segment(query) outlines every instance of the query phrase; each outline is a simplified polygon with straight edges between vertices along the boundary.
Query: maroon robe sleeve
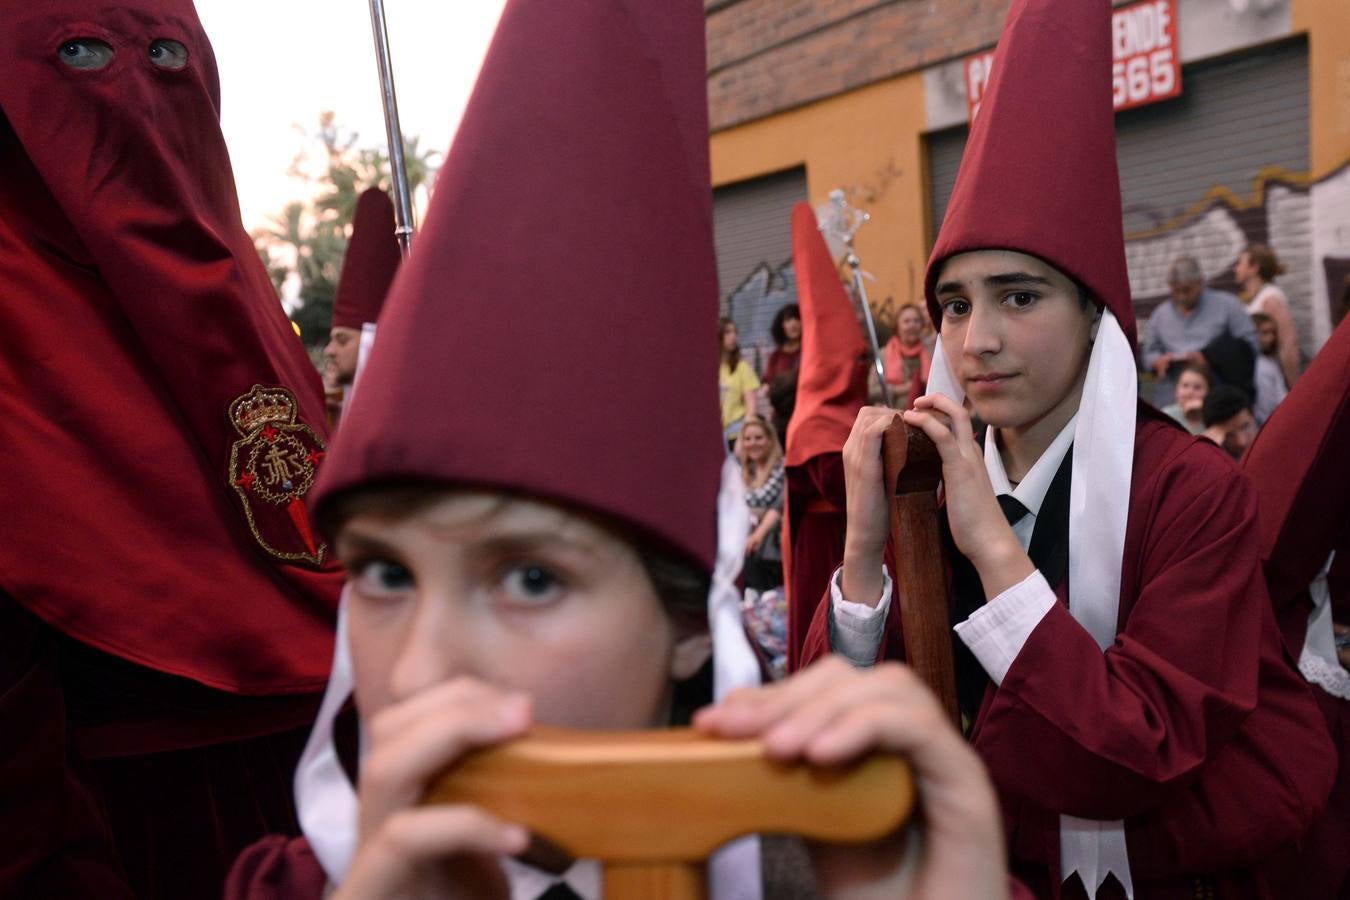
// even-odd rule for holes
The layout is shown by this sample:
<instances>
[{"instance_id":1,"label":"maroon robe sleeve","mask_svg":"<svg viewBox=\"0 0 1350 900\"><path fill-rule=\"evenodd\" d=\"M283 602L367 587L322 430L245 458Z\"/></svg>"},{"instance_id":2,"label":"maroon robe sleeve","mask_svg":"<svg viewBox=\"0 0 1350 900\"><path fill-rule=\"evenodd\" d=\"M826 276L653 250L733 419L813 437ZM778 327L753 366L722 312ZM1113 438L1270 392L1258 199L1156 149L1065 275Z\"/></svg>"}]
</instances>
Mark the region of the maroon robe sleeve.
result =
<instances>
[{"instance_id":1,"label":"maroon robe sleeve","mask_svg":"<svg viewBox=\"0 0 1350 900\"><path fill-rule=\"evenodd\" d=\"M321 900L327 884L327 877L306 839L274 835L263 839L247 848L240 856L231 870L224 890L224 900Z\"/></svg>"}]
</instances>

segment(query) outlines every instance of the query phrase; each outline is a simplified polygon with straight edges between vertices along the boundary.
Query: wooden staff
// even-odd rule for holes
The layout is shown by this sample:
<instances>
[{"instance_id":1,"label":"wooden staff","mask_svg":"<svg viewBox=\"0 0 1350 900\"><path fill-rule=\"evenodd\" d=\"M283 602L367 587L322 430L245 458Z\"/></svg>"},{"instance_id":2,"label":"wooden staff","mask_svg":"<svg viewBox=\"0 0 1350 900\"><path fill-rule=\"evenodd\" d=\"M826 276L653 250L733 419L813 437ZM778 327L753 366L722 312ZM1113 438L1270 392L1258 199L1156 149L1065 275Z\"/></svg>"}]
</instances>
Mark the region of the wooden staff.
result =
<instances>
[{"instance_id":1,"label":"wooden staff","mask_svg":"<svg viewBox=\"0 0 1350 900\"><path fill-rule=\"evenodd\" d=\"M603 864L605 900L693 900L707 896L704 860L725 842L750 833L779 833L832 842L863 842L891 834L908 819L915 793L909 766L896 755L875 755L850 766L827 769L768 760L758 740L723 740L701 737L688 728L632 732L586 732L537 727L526 738L466 756L431 787L425 803L468 803L521 826L575 858L599 859Z\"/></svg>"},{"instance_id":2,"label":"wooden staff","mask_svg":"<svg viewBox=\"0 0 1350 900\"><path fill-rule=\"evenodd\" d=\"M907 662L938 696L958 730L961 726L952 652L946 558L938 527L937 489L941 478L941 458L934 443L920 430L907 427L898 413L883 436L883 462L886 486L893 491L891 506L891 536L895 557L896 593Z\"/></svg>"}]
</instances>

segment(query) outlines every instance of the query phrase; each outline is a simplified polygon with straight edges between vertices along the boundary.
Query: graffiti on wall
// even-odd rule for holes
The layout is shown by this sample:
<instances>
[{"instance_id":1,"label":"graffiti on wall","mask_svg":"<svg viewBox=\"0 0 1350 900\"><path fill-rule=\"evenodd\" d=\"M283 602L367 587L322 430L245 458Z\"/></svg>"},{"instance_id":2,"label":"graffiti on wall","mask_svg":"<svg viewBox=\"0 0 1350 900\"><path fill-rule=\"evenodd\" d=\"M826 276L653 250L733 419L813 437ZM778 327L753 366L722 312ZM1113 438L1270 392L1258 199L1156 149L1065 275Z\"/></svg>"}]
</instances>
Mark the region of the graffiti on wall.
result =
<instances>
[{"instance_id":1,"label":"graffiti on wall","mask_svg":"<svg viewBox=\"0 0 1350 900\"><path fill-rule=\"evenodd\" d=\"M1274 169L1259 172L1250 200L1223 186L1214 186L1198 204L1182 211L1131 207L1124 210L1131 221L1152 220L1157 226L1126 236L1126 248L1132 294L1141 324L1168 295L1166 280L1169 267L1180 256L1196 257L1212 286L1237 291L1232 269L1243 249L1250 243L1268 243L1289 270L1278 281L1288 296L1305 352L1311 356L1329 334L1333 310L1350 268L1350 167L1350 162L1316 182Z\"/></svg>"},{"instance_id":2,"label":"graffiti on wall","mask_svg":"<svg viewBox=\"0 0 1350 900\"><path fill-rule=\"evenodd\" d=\"M796 275L793 260L790 258L780 264L773 265L766 261L760 262L730 294L723 298L723 315L736 323L744 356L757 371L762 371L763 365L774 348L770 330L773 319L783 306L797 303Z\"/></svg>"}]
</instances>

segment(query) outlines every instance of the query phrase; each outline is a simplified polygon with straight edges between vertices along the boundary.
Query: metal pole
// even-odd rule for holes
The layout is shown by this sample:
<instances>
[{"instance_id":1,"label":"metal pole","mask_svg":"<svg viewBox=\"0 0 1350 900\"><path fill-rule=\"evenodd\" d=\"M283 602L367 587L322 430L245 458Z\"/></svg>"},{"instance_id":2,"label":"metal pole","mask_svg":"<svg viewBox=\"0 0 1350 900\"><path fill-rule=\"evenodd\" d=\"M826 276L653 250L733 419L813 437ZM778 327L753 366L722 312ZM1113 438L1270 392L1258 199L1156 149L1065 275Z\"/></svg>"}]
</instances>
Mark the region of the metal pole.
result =
<instances>
[{"instance_id":1,"label":"metal pole","mask_svg":"<svg viewBox=\"0 0 1350 900\"><path fill-rule=\"evenodd\" d=\"M873 317L864 284L864 280L859 259L850 240L846 244L848 252L845 260L851 269L856 296L861 306L872 352L875 370L878 376L883 401L888 407L893 404L887 380L879 341Z\"/></svg>"},{"instance_id":2,"label":"metal pole","mask_svg":"<svg viewBox=\"0 0 1350 900\"><path fill-rule=\"evenodd\" d=\"M404 258L409 256L413 234L411 200L405 155L396 97L383 0L369 0L369 4L381 87L381 96L385 118L393 187L396 224L396 236Z\"/></svg>"}]
</instances>

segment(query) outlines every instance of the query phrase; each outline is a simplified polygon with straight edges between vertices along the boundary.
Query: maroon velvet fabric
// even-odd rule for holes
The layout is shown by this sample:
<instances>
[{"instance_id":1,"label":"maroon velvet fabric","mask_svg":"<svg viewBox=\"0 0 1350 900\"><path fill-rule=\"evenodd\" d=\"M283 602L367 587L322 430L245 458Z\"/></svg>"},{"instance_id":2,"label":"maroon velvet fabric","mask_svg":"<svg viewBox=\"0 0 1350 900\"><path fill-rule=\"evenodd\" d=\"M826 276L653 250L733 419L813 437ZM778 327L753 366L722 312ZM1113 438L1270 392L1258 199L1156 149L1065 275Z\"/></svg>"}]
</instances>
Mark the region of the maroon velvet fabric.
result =
<instances>
[{"instance_id":1,"label":"maroon velvet fabric","mask_svg":"<svg viewBox=\"0 0 1350 900\"><path fill-rule=\"evenodd\" d=\"M58 644L55 633L12 600L0 592L0 734L0 849L0 898L40 898L96 897L111 900L130 900L133 895L115 855L111 835L68 732L58 666Z\"/></svg>"},{"instance_id":2,"label":"maroon velvet fabric","mask_svg":"<svg viewBox=\"0 0 1350 900\"><path fill-rule=\"evenodd\" d=\"M508 2L437 188L415 251L397 277L380 320L380 333L312 500L318 503L360 483L406 475L515 491L609 514L711 571L715 544L715 500L724 452L717 403L717 283L713 256L703 13L698 4L627 0L558 4ZM659 409L659 415L634 418L639 409ZM447 397L472 398L447 408Z\"/></svg>"},{"instance_id":3,"label":"maroon velvet fabric","mask_svg":"<svg viewBox=\"0 0 1350 900\"><path fill-rule=\"evenodd\" d=\"M1342 535L1340 527L1350 519L1350 323L1343 321L1266 423L1241 462L1256 487L1260 504L1262 556L1276 611L1284 619L1287 606L1306 589ZM1302 606L1289 614L1306 620L1310 607ZM1296 657L1302 646L1301 639L1291 650Z\"/></svg>"},{"instance_id":4,"label":"maroon velvet fabric","mask_svg":"<svg viewBox=\"0 0 1350 900\"><path fill-rule=\"evenodd\" d=\"M0 444L6 506L0 520L0 588L62 632L123 659L232 692L262 694L315 692L326 682L340 574L284 562L266 552L254 532L279 543L304 543L293 507L245 506L231 479L231 455L242 436L230 419L231 404L258 384L291 390L298 420L324 439L321 383L278 303L274 290L240 221L230 165L218 123L219 93L213 54L189 0L134 0L116 5L88 0L0 1L0 283L6 287L0 310ZM73 38L98 38L117 53L107 69L78 72L59 61L59 48ZM189 60L180 72L155 67L148 50L155 39L174 39L188 48Z\"/></svg>"},{"instance_id":5,"label":"maroon velvet fabric","mask_svg":"<svg viewBox=\"0 0 1350 900\"><path fill-rule=\"evenodd\" d=\"M1284 657L1259 568L1255 491L1216 447L1186 434L1158 412L1140 404L1122 575L1119 635L1105 655L1067 610L1067 584L1056 586L1061 601L1040 622L998 688L990 686L971 738L989 768L1004 806L1012 861L1027 872L1058 872L1058 813L1097 819L1125 819L1133 876L1150 887L1146 897L1189 897L1195 875L1214 875L1231 887L1252 881L1247 869L1299 836L1323 807L1335 772L1333 751L1310 691ZM804 664L828 651L827 599L817 611L803 653ZM891 606L883 655L893 655L901 645L897 609ZM1058 888L1047 874L1044 895Z\"/></svg>"},{"instance_id":6,"label":"maroon velvet fabric","mask_svg":"<svg viewBox=\"0 0 1350 900\"><path fill-rule=\"evenodd\" d=\"M396 223L394 208L387 194L379 188L370 188L359 196L353 220L353 229L343 262L341 277L334 300L332 323L334 327L346 327L360 330L364 324L377 322L382 307L401 260L401 253L395 233Z\"/></svg>"},{"instance_id":7,"label":"maroon velvet fabric","mask_svg":"<svg viewBox=\"0 0 1350 900\"><path fill-rule=\"evenodd\" d=\"M1261 521L1261 550L1272 600L1290 657L1297 659L1305 643L1308 617L1313 608L1308 586L1334 549L1336 557L1328 580L1335 622L1350 623L1350 451L1350 327L1343 321L1260 433L1241 463L1257 489ZM1325 813L1312 826L1299 847L1271 863L1272 875L1285 885L1290 898L1350 897L1350 737L1350 703L1311 686L1334 739L1341 768Z\"/></svg>"},{"instance_id":8,"label":"maroon velvet fabric","mask_svg":"<svg viewBox=\"0 0 1350 900\"><path fill-rule=\"evenodd\" d=\"M828 592L829 579L843 557L846 517L843 464L840 452L820 454L801 465L786 468L788 496L786 534L791 536L791 564L788 585L788 671L796 671L801 662L801 650L821 596Z\"/></svg>"},{"instance_id":9,"label":"maroon velvet fabric","mask_svg":"<svg viewBox=\"0 0 1350 900\"><path fill-rule=\"evenodd\" d=\"M307 841L302 838L291 839L274 835L259 841L241 854L230 872L224 891L224 900L321 900L327 883L326 875Z\"/></svg>"},{"instance_id":10,"label":"maroon velvet fabric","mask_svg":"<svg viewBox=\"0 0 1350 900\"><path fill-rule=\"evenodd\" d=\"M273 833L300 834L292 799L292 777L309 730L307 726L278 734L170 752L92 761L91 767L114 830L118 855L139 900L174 900L178 898L219 896L229 870L240 853L259 837Z\"/></svg>"},{"instance_id":11,"label":"maroon velvet fabric","mask_svg":"<svg viewBox=\"0 0 1350 900\"><path fill-rule=\"evenodd\" d=\"M934 289L944 260L961 252L1003 248L1039 257L1088 287L1114 314L1132 347L1138 341L1124 254L1123 221L1115 147L1115 117L1111 94L1111 3L1107 0L1013 0L995 55L992 76L973 124L944 221L927 269L925 291L934 327L942 327Z\"/></svg>"}]
</instances>

